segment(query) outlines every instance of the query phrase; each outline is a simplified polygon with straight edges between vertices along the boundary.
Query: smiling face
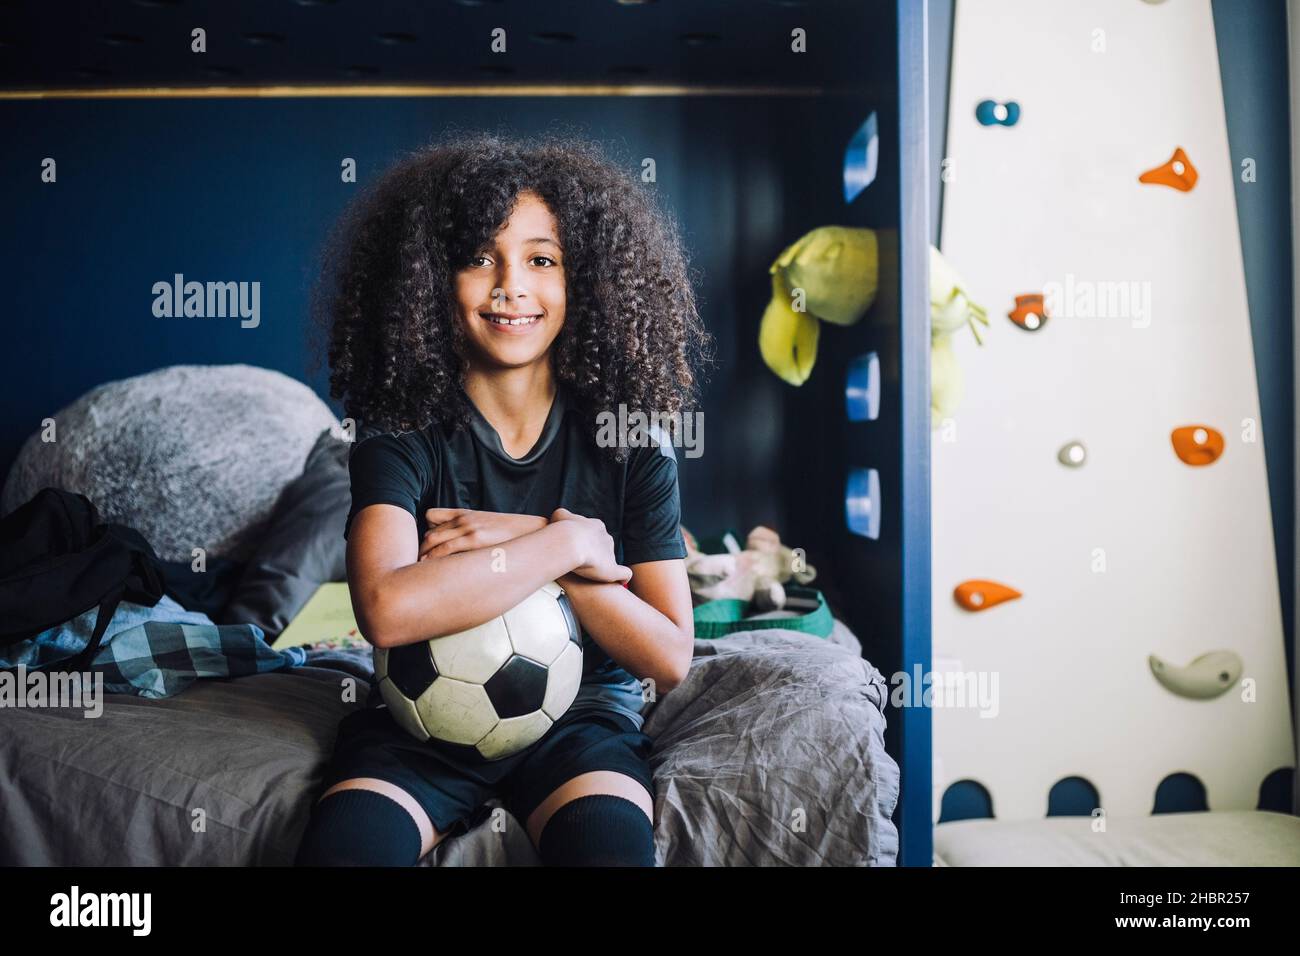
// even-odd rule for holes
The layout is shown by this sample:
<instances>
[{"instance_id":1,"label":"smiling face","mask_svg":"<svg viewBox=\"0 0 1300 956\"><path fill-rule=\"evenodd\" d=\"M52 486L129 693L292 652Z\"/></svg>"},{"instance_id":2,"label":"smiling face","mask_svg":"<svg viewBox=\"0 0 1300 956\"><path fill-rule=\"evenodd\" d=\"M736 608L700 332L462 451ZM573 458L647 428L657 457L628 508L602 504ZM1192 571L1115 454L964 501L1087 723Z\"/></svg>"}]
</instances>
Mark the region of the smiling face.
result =
<instances>
[{"instance_id":1,"label":"smiling face","mask_svg":"<svg viewBox=\"0 0 1300 956\"><path fill-rule=\"evenodd\" d=\"M549 348L561 329L565 317L566 287L564 266L555 217L539 196L530 192L522 192L504 228L454 276L459 318L469 343L471 365L481 368L518 368L545 361Z\"/></svg>"}]
</instances>

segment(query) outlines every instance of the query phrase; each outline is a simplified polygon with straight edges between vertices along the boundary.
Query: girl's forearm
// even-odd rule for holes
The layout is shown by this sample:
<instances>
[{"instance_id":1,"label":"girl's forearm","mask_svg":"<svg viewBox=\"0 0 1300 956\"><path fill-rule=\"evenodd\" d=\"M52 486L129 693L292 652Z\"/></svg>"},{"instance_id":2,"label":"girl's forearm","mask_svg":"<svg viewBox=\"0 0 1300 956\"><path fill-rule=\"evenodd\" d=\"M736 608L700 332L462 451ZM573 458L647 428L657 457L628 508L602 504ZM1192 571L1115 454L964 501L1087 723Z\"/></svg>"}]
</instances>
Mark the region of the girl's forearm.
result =
<instances>
[{"instance_id":1,"label":"girl's forearm","mask_svg":"<svg viewBox=\"0 0 1300 956\"><path fill-rule=\"evenodd\" d=\"M640 680L651 679L656 694L667 693L681 682L690 664L694 643L693 638L683 634L673 621L653 606L620 585L592 581L567 573L560 581L583 628L615 662Z\"/></svg>"},{"instance_id":2,"label":"girl's forearm","mask_svg":"<svg viewBox=\"0 0 1300 956\"><path fill-rule=\"evenodd\" d=\"M389 572L380 584L376 634L368 636L376 647L394 647L456 633L489 621L515 606L550 581L558 579L582 564L573 537L561 521L496 546L427 559Z\"/></svg>"}]
</instances>

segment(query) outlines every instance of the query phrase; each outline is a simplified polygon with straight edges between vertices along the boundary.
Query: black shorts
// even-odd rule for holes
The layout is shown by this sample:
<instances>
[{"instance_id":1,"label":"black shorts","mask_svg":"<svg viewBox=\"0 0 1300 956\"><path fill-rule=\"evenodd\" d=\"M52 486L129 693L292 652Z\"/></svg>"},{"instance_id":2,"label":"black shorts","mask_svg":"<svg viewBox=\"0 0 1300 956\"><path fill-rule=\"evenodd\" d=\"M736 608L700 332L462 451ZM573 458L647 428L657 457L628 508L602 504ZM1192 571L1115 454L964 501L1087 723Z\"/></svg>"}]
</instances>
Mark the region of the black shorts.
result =
<instances>
[{"instance_id":1,"label":"black shorts","mask_svg":"<svg viewBox=\"0 0 1300 956\"><path fill-rule=\"evenodd\" d=\"M500 796L505 807L522 825L551 792L578 774L600 770L618 771L641 782L653 799L655 792L649 758L653 739L638 730L629 717L609 710L567 711L538 741L514 755L489 761L473 749L431 740L421 742L397 725L385 707L355 710L340 722L334 753L326 772L323 792L340 781L367 776L390 782L408 793L420 804L439 833L464 832L491 811L481 806L493 795Z\"/></svg>"}]
</instances>

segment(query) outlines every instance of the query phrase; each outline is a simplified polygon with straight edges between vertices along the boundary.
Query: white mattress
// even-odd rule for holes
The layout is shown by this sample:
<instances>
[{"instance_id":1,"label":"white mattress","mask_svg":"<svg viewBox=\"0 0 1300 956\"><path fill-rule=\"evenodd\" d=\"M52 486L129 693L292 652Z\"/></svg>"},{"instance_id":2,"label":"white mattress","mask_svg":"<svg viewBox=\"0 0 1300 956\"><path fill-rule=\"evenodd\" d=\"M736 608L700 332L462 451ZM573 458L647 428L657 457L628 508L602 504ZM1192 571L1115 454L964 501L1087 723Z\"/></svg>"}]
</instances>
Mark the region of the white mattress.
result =
<instances>
[{"instance_id":1,"label":"white mattress","mask_svg":"<svg viewBox=\"0 0 1300 956\"><path fill-rule=\"evenodd\" d=\"M1300 866L1300 816L1266 811L1222 811L1163 814L1105 820L1105 832L1094 832L1092 817L1052 817L1034 821L1006 822L993 819L960 820L934 826L935 866Z\"/></svg>"}]
</instances>

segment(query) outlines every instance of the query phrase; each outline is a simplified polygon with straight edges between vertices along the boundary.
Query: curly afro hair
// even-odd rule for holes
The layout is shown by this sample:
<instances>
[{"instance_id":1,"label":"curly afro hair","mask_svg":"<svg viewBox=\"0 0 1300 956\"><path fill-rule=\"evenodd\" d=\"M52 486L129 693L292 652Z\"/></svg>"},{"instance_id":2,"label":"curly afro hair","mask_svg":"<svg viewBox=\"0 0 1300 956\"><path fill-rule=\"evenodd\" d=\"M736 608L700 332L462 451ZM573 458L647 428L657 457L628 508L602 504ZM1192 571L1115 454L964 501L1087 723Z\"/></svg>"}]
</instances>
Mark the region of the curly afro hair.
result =
<instances>
[{"instance_id":1,"label":"curly afro hair","mask_svg":"<svg viewBox=\"0 0 1300 956\"><path fill-rule=\"evenodd\" d=\"M412 432L435 422L467 425L470 413L463 380L469 366L464 332L456 316L455 273L507 223L520 192L536 192L555 216L565 260L567 314L549 353L555 377L566 384L595 432L595 415L622 405L647 413L686 413L697 401L698 368L712 359L712 341L701 323L675 220L659 209L636 179L606 159L590 141L555 134L527 143L495 133L460 134L408 154L352 203L329 235L312 307L318 331L327 338L331 396L343 402L347 416L385 431ZM626 448L608 449L616 460L626 460Z\"/></svg>"}]
</instances>

